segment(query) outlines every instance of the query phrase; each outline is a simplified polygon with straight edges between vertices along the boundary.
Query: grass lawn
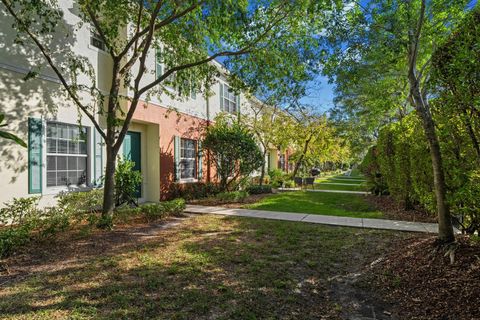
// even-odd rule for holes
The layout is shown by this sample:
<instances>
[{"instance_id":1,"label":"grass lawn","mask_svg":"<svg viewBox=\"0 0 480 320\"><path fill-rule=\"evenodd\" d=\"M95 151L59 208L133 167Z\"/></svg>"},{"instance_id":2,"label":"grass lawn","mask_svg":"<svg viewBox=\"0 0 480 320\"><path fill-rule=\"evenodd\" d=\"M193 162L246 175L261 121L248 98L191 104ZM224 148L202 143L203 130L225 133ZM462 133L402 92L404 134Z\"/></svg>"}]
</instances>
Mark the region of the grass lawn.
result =
<instances>
[{"instance_id":1,"label":"grass lawn","mask_svg":"<svg viewBox=\"0 0 480 320\"><path fill-rule=\"evenodd\" d=\"M324 190L336 190L355 191L367 191L365 186L349 185L338 185L326 184L316 183L315 185L315 189Z\"/></svg>"},{"instance_id":2,"label":"grass lawn","mask_svg":"<svg viewBox=\"0 0 480 320\"><path fill-rule=\"evenodd\" d=\"M168 229L146 226L142 229L126 229L113 232L97 232L93 235L80 237L66 235L64 241L43 245L5 261L9 271L0 271L0 314L2 319L320 319L340 319L343 311L341 301L350 301L354 296L341 299L336 296L348 291L332 289L331 278L357 271L380 255L394 242L406 235L398 233L348 228L331 227L312 224L205 215L186 219L178 225Z\"/></svg>"},{"instance_id":3,"label":"grass lawn","mask_svg":"<svg viewBox=\"0 0 480 320\"><path fill-rule=\"evenodd\" d=\"M362 195L350 194L313 192L301 191L295 191L276 194L266 197L256 203L245 205L246 208L262 210L292 212L318 214L338 216L345 216L363 218L382 218L382 213L374 209L363 199Z\"/></svg>"}]
</instances>

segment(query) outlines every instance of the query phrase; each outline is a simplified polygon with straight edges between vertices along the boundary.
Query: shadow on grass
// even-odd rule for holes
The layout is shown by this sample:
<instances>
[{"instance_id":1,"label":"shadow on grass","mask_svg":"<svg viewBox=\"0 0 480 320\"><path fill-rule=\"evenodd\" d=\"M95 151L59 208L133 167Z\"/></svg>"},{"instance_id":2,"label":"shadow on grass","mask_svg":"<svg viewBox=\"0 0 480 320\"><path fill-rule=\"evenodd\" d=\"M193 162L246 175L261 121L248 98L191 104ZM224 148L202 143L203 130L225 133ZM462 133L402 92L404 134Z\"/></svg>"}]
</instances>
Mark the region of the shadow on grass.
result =
<instances>
[{"instance_id":1,"label":"shadow on grass","mask_svg":"<svg viewBox=\"0 0 480 320\"><path fill-rule=\"evenodd\" d=\"M179 226L171 229L145 228L140 231L134 228L124 232L123 244L93 236L99 246L74 253L68 252L79 243L77 239L60 251L61 244L57 244L49 259L30 263L30 273L24 278L18 278L0 287L0 312L5 318L18 319L42 318L109 319L135 319L156 318L179 319L233 319L274 318L291 319L338 318L341 311L331 298L329 278L347 273L369 262L394 240L399 237L390 232L328 227L301 223L212 216L200 216L186 220ZM147 234L147 238L135 236L135 233Z\"/></svg>"}]
</instances>

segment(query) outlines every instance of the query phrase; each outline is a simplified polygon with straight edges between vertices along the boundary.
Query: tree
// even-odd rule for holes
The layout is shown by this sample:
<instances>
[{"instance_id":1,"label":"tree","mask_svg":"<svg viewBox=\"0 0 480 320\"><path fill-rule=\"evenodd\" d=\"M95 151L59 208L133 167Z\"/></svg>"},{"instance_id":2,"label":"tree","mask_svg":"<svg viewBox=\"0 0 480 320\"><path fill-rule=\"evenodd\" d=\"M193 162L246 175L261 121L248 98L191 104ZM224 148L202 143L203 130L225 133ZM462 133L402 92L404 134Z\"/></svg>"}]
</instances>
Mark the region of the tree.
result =
<instances>
[{"instance_id":1,"label":"tree","mask_svg":"<svg viewBox=\"0 0 480 320\"><path fill-rule=\"evenodd\" d=\"M437 214L439 223L439 239L443 242L454 241L453 227L446 197L445 178L442 155L429 100L433 93L430 84L431 76L431 58L436 45L447 37L465 14L467 1L444 1L428 2L424 0L410 0L406 1L371 1L364 5L358 4L349 9L340 8L333 13L332 28L328 31L331 42L335 45L333 66L329 71L332 76L338 73L348 75L347 83L353 84L359 78L365 85L354 100L361 103L361 98L367 96L366 102L377 101L372 107L364 103L362 107L370 111L379 111L379 99L385 99L391 106L390 112L404 105L402 112L409 112L413 109L421 121L426 139L428 143L432 165Z\"/></svg>"},{"instance_id":2,"label":"tree","mask_svg":"<svg viewBox=\"0 0 480 320\"><path fill-rule=\"evenodd\" d=\"M349 153L345 153L347 147L338 135L332 123L329 122L326 116L315 111L312 107L298 105L293 108L289 109L289 114L294 123L291 130L291 135L295 150L291 157L295 162L292 176L296 176L302 166L309 167L317 166L327 161L338 162L345 160Z\"/></svg>"},{"instance_id":3,"label":"tree","mask_svg":"<svg viewBox=\"0 0 480 320\"><path fill-rule=\"evenodd\" d=\"M11 133L1 130L0 131L0 136L1 138L14 141L16 144L21 145L21 146L26 148L27 146L25 142L17 136ZM5 118L5 116L4 114L0 114L0 129L1 127L5 127L9 124L7 123L3 123Z\"/></svg>"},{"instance_id":4,"label":"tree","mask_svg":"<svg viewBox=\"0 0 480 320\"><path fill-rule=\"evenodd\" d=\"M265 83L270 88L287 83L292 74L305 79L313 68L318 67L313 61L314 50L309 49L318 47L319 38L310 36L314 30L304 21L314 21L318 12L329 6L328 2L275 0L266 2L262 1L211 0L166 1L150 0L146 1L78 0L77 12L82 21L75 28L87 24L99 37L112 60L111 85L108 94L103 94L96 86L95 70L86 58L76 55L68 45L58 52L49 47L55 30L62 24L63 10L53 1L1 0L7 12L14 20L13 29L18 31L17 44L34 43L62 84L69 98L92 122L104 139L106 154L103 207L102 212L104 216L111 214L115 204L114 191L116 158L140 100L163 91L166 83L179 87L181 92L189 92L192 87L207 94L208 85L219 70L210 62L217 58L223 58L225 63L233 70L232 76L250 74L239 82L249 87ZM161 53L158 58L165 67L164 73L153 81L145 83L144 75L155 70L146 63L148 56L155 50ZM102 129L97 114L106 122L106 133ZM262 62L262 69L251 63ZM65 39L73 35L65 34ZM130 92L125 96L125 88Z\"/></svg>"},{"instance_id":5,"label":"tree","mask_svg":"<svg viewBox=\"0 0 480 320\"><path fill-rule=\"evenodd\" d=\"M244 126L237 122L232 122L226 117L217 117L214 125L208 127L202 144L204 148L208 150L216 167L220 182L219 182L221 190L229 190L232 185L234 185L238 178L243 176L247 176L260 167L263 164L262 153L256 142L253 134Z\"/></svg>"},{"instance_id":6,"label":"tree","mask_svg":"<svg viewBox=\"0 0 480 320\"><path fill-rule=\"evenodd\" d=\"M266 172L266 164L265 159L268 153L272 148L279 149L286 148L292 140L292 131L294 124L293 120L285 111L278 107L274 106L270 106L257 100L257 103L252 105L250 116L248 115L242 117L242 123L246 125L254 134L256 139L262 147L262 155L263 161L261 166L260 183L262 185Z\"/></svg>"}]
</instances>

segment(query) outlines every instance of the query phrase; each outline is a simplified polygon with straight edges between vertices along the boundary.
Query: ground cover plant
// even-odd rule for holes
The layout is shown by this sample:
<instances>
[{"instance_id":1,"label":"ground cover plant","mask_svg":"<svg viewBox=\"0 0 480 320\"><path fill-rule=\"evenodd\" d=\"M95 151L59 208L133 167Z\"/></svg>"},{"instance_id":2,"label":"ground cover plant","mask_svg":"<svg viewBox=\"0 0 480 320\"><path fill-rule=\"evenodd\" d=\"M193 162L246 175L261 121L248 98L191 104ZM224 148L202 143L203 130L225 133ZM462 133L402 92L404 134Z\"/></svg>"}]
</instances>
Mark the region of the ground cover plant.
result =
<instances>
[{"instance_id":1,"label":"ground cover plant","mask_svg":"<svg viewBox=\"0 0 480 320\"><path fill-rule=\"evenodd\" d=\"M294 192L286 192L268 196L255 203L246 205L245 208L272 211L279 211L318 214L324 215L343 216L362 218L380 218L384 215L364 200L363 196L354 194L330 193L302 191L296 191Z\"/></svg>"},{"instance_id":2,"label":"ground cover plant","mask_svg":"<svg viewBox=\"0 0 480 320\"><path fill-rule=\"evenodd\" d=\"M406 234L279 221L213 216L207 215L184 219L179 225L167 228L162 224L141 225L134 227L118 228L112 232L97 230L86 239L67 236L51 246L38 246L30 251L7 260L8 273L2 271L0 279L0 308L3 319L137 319L154 318L177 319L316 319L320 317L338 320L350 311L348 306L343 306L342 301L358 299L352 291L339 290L337 278L357 271L381 255L391 243L404 238Z\"/></svg>"},{"instance_id":3,"label":"ground cover plant","mask_svg":"<svg viewBox=\"0 0 480 320\"><path fill-rule=\"evenodd\" d=\"M89 232L103 221L100 212L102 197L102 190L93 190L82 192L66 192L58 194L58 204L53 207L42 208L38 206L39 197L19 198L5 204L4 208L0 209L0 222L4 225L0 225L0 259L14 253L23 247L39 241L48 242L53 241L59 234L68 230L79 229ZM126 205L122 207L117 207L112 221L108 223L112 226L117 223L123 223L134 220L142 220L153 221L180 214L185 208L185 201L181 199L158 203L149 203L133 207Z\"/></svg>"}]
</instances>

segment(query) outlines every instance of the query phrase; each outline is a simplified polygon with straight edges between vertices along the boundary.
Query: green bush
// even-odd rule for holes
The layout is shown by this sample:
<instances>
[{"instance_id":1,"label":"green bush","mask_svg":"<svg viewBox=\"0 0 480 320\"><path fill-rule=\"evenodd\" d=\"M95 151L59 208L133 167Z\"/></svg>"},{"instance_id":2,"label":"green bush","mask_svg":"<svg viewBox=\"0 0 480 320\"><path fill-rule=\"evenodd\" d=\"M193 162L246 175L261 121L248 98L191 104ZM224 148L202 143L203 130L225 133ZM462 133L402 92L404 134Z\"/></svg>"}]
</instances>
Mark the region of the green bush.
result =
<instances>
[{"instance_id":1,"label":"green bush","mask_svg":"<svg viewBox=\"0 0 480 320\"><path fill-rule=\"evenodd\" d=\"M250 194L261 194L272 193L272 186L270 185L251 185L245 190Z\"/></svg>"},{"instance_id":2,"label":"green bush","mask_svg":"<svg viewBox=\"0 0 480 320\"><path fill-rule=\"evenodd\" d=\"M115 193L116 207L126 203L129 204L137 204L137 196L138 190L141 185L142 179L141 173L137 170L133 170L135 163L127 159L123 158L119 158L115 172Z\"/></svg>"},{"instance_id":3,"label":"green bush","mask_svg":"<svg viewBox=\"0 0 480 320\"><path fill-rule=\"evenodd\" d=\"M10 227L6 227L0 230L0 258L3 258L13 253L16 249L29 243L32 237L32 230L29 226L25 225L26 226Z\"/></svg>"},{"instance_id":4,"label":"green bush","mask_svg":"<svg viewBox=\"0 0 480 320\"><path fill-rule=\"evenodd\" d=\"M32 223L42 218L43 211L38 208L38 202L41 197L35 196L33 197L15 198L10 202L4 203L5 207L0 210L0 223L3 224L19 225L23 224Z\"/></svg>"},{"instance_id":5,"label":"green bush","mask_svg":"<svg viewBox=\"0 0 480 320\"><path fill-rule=\"evenodd\" d=\"M288 180L288 175L285 174L282 170L278 169L273 169L268 172L268 174L270 178L271 186L275 188L277 188L281 187L286 180Z\"/></svg>"},{"instance_id":6,"label":"green bush","mask_svg":"<svg viewBox=\"0 0 480 320\"><path fill-rule=\"evenodd\" d=\"M39 222L39 226L38 235L43 238L50 238L54 236L58 233L68 230L71 224L71 216L69 212L57 207L53 207L45 210L45 214L43 219Z\"/></svg>"},{"instance_id":7,"label":"green bush","mask_svg":"<svg viewBox=\"0 0 480 320\"><path fill-rule=\"evenodd\" d=\"M223 192L216 195L216 199L222 202L243 202L248 196L249 195L247 191L233 191L231 192Z\"/></svg>"},{"instance_id":8,"label":"green bush","mask_svg":"<svg viewBox=\"0 0 480 320\"><path fill-rule=\"evenodd\" d=\"M61 192L56 196L57 200L57 207L63 210L75 220L79 222L84 220L88 221L91 226L97 223L97 217L96 213L101 210L103 199L103 189L93 189L88 191Z\"/></svg>"},{"instance_id":9,"label":"green bush","mask_svg":"<svg viewBox=\"0 0 480 320\"><path fill-rule=\"evenodd\" d=\"M171 185L170 194L170 198L182 198L188 200L200 199L203 198L216 195L220 192L218 185L211 183L197 182L195 183L187 183L183 184L175 183Z\"/></svg>"},{"instance_id":10,"label":"green bush","mask_svg":"<svg viewBox=\"0 0 480 320\"><path fill-rule=\"evenodd\" d=\"M295 185L293 180L286 180L283 185L286 188L293 188Z\"/></svg>"}]
</instances>

